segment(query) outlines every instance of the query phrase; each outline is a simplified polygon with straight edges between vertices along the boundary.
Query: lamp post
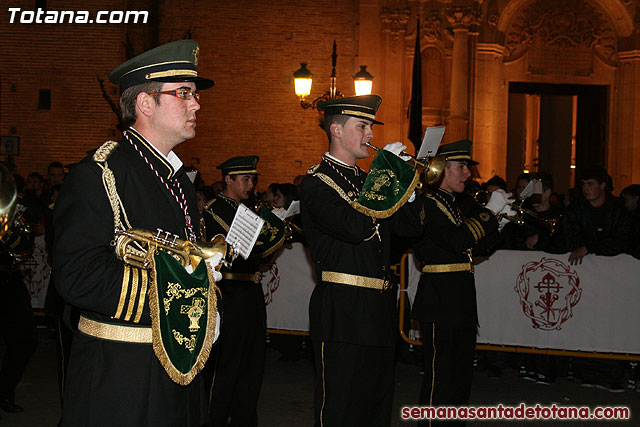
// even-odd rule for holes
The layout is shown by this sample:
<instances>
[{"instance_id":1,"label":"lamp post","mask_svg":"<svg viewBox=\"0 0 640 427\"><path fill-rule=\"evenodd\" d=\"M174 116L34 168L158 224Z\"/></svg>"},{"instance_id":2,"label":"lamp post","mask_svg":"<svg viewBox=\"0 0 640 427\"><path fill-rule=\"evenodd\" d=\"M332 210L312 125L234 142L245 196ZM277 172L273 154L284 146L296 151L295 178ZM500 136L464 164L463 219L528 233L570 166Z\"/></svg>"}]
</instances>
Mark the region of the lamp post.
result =
<instances>
[{"instance_id":1,"label":"lamp post","mask_svg":"<svg viewBox=\"0 0 640 427\"><path fill-rule=\"evenodd\" d=\"M310 95L313 79L313 74L307 68L307 63L301 63L301 67L293 73L295 92L300 101L300 104L303 109L313 108L317 108L317 104L321 101L343 97L344 95L337 90L336 85L336 81L337 47L335 39L333 43L332 62L332 72L330 78L330 88L312 101L307 103L306 98ZM366 70L366 66L361 66L361 70L354 76L354 82L356 95L365 95L371 93L373 76Z\"/></svg>"}]
</instances>

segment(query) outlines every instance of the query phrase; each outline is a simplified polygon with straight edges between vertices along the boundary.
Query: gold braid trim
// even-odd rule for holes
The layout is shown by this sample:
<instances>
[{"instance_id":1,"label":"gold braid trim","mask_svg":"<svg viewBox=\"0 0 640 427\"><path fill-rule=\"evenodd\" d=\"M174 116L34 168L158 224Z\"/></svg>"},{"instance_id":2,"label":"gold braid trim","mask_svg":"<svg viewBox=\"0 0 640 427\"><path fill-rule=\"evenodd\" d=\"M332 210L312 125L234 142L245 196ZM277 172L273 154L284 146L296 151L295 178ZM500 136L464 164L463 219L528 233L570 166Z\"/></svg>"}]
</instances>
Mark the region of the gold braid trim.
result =
<instances>
[{"instance_id":1,"label":"gold braid trim","mask_svg":"<svg viewBox=\"0 0 640 427\"><path fill-rule=\"evenodd\" d=\"M472 232L476 241L476 242L483 238L485 236L485 232L484 229L478 220L474 218L469 218L464 222L465 224Z\"/></svg>"},{"instance_id":2,"label":"gold braid trim","mask_svg":"<svg viewBox=\"0 0 640 427\"><path fill-rule=\"evenodd\" d=\"M124 271L121 288L121 293L118 305L117 310L114 316L116 319L121 317L128 292L128 288L130 277L130 266L124 264Z\"/></svg>"},{"instance_id":3,"label":"gold braid trim","mask_svg":"<svg viewBox=\"0 0 640 427\"><path fill-rule=\"evenodd\" d=\"M132 269L131 292L129 299L128 307L126 314L124 318L125 321L130 321L132 316L134 307L136 304L136 302L138 291L139 270L136 268Z\"/></svg>"},{"instance_id":4,"label":"gold braid trim","mask_svg":"<svg viewBox=\"0 0 640 427\"><path fill-rule=\"evenodd\" d=\"M477 230L472 223L466 222L463 224L469 229L473 236L475 242L478 242L480 238L480 237Z\"/></svg>"},{"instance_id":5,"label":"gold braid trim","mask_svg":"<svg viewBox=\"0 0 640 427\"><path fill-rule=\"evenodd\" d=\"M127 229L131 228L125 209L117 191L116 183L114 174L108 166L109 165L105 161L104 165L97 163L102 170L102 177L103 185L107 194L114 216L114 228ZM123 217L125 225L124 226L121 220L121 214Z\"/></svg>"},{"instance_id":6,"label":"gold braid trim","mask_svg":"<svg viewBox=\"0 0 640 427\"><path fill-rule=\"evenodd\" d=\"M207 211L212 215L212 216L215 221L228 233L230 228L230 226L219 216L214 213L210 210Z\"/></svg>"},{"instance_id":7,"label":"gold braid trim","mask_svg":"<svg viewBox=\"0 0 640 427\"><path fill-rule=\"evenodd\" d=\"M209 210L209 209L213 203L218 199L216 198L209 200L205 205L204 210Z\"/></svg>"},{"instance_id":8,"label":"gold braid trim","mask_svg":"<svg viewBox=\"0 0 640 427\"><path fill-rule=\"evenodd\" d=\"M438 200L434 197L427 193L425 196L434 201L439 209L455 224L458 225L455 219L449 211L445 205L444 205Z\"/></svg>"},{"instance_id":9,"label":"gold braid trim","mask_svg":"<svg viewBox=\"0 0 640 427\"><path fill-rule=\"evenodd\" d=\"M92 158L96 162L101 163L105 162L112 153L118 146L118 142L110 140L104 143L97 149Z\"/></svg>"},{"instance_id":10,"label":"gold braid trim","mask_svg":"<svg viewBox=\"0 0 640 427\"><path fill-rule=\"evenodd\" d=\"M167 373L170 378L179 385L187 385L191 383L197 374L201 371L209 357L215 337L215 333L218 295L219 289L213 277L213 273L210 266L206 264L209 283L207 313L207 325L205 338L203 342L201 350L193 367L185 374L181 373L172 363L163 345L160 326L160 308L157 288L155 258L151 257L151 269L149 273L150 282L149 293L150 309L152 325L153 348L156 356Z\"/></svg>"},{"instance_id":11,"label":"gold braid trim","mask_svg":"<svg viewBox=\"0 0 640 427\"><path fill-rule=\"evenodd\" d=\"M383 211L377 211L366 207L362 205L356 201L351 202L352 207L358 211L374 218L387 218L391 216L406 203L415 189L419 182L419 175L417 171L415 171L413 180L407 190L403 196L395 205L388 209Z\"/></svg>"},{"instance_id":12,"label":"gold braid trim","mask_svg":"<svg viewBox=\"0 0 640 427\"><path fill-rule=\"evenodd\" d=\"M138 305L136 315L134 319L134 323L139 323L143 310L146 298L147 293L148 281L148 272L145 270L140 270L141 276L141 287L139 297Z\"/></svg>"},{"instance_id":13,"label":"gold braid trim","mask_svg":"<svg viewBox=\"0 0 640 427\"><path fill-rule=\"evenodd\" d=\"M342 198L350 204L352 203L352 202L341 187L338 186L330 177L325 174L321 173L316 173L312 175L318 178L323 182L336 191L340 196Z\"/></svg>"}]
</instances>

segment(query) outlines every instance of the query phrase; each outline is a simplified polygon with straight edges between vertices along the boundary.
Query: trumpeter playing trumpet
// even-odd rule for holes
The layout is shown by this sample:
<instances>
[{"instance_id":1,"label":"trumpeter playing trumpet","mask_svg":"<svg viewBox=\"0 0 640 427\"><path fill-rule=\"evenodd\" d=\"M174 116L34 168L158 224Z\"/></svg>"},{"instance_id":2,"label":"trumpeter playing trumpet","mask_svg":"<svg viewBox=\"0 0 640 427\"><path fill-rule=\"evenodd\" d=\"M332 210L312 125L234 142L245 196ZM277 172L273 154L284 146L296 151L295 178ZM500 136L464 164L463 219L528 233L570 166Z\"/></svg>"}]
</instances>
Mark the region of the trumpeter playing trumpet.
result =
<instances>
[{"instance_id":1,"label":"trumpeter playing trumpet","mask_svg":"<svg viewBox=\"0 0 640 427\"><path fill-rule=\"evenodd\" d=\"M355 164L370 155L368 144L373 137L372 125L381 123L374 118L382 100L377 94L329 100L319 103L318 108L324 111L324 127L330 141L329 152L325 154L320 163L309 170L301 185L301 211L303 230L311 251L317 282L310 301L310 333L314 348L316 364L315 425L332 426L384 426L390 423L393 383L394 346L396 341L395 320L396 293L389 289L390 240L392 232L403 234L418 232L405 228L412 223L404 218L404 213L411 212L413 219L413 203L407 203L418 181L416 171L397 156L407 147L398 142L388 145L375 157L368 175Z\"/></svg>"},{"instance_id":2,"label":"trumpeter playing trumpet","mask_svg":"<svg viewBox=\"0 0 640 427\"><path fill-rule=\"evenodd\" d=\"M109 75L110 80L121 87L120 106L122 123L126 129L120 142L108 141L72 169L61 190L54 213L55 237L53 259L57 288L64 301L82 312L73 344L65 387L62 426L105 425L142 426L168 425L199 426L207 422L208 394L198 373L206 361L214 339L216 318L215 266L226 253L224 246L205 263L201 256L209 251L199 244L199 216L194 188L173 148L195 136L199 91L213 86L214 81L197 76L199 45L192 40L181 40L160 46L137 56L116 67Z\"/></svg>"},{"instance_id":3,"label":"trumpeter playing trumpet","mask_svg":"<svg viewBox=\"0 0 640 427\"><path fill-rule=\"evenodd\" d=\"M424 378L419 398L420 403L426 406L450 406L465 405L468 401L472 376L477 322L476 299L473 269L472 249L478 245L497 240L500 224L495 214L513 212L508 204L510 195L502 190L495 191L485 208L481 208L474 217L465 217L459 208L455 195L464 191L465 183L471 175L469 166L479 164L471 158L472 141L464 140L440 146L436 157L446 162L440 176L428 176L431 185L420 197L425 216L423 232L419 240L413 247L422 272L413 306L412 317L419 320L424 344Z\"/></svg>"}]
</instances>

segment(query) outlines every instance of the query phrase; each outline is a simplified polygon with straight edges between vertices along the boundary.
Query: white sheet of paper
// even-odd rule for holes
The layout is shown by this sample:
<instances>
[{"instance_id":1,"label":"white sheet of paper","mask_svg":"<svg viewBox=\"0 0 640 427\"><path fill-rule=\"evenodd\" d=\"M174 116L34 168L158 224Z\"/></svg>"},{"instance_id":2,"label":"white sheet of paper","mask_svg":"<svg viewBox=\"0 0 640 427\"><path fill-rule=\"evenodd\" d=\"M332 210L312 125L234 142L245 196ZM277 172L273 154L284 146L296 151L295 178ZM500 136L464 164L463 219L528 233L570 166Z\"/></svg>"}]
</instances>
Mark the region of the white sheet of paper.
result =
<instances>
[{"instance_id":1,"label":"white sheet of paper","mask_svg":"<svg viewBox=\"0 0 640 427\"><path fill-rule=\"evenodd\" d=\"M419 159L434 157L436 154L443 137L445 130L445 126L434 126L432 127L427 127L423 139L420 150L416 158Z\"/></svg>"},{"instance_id":2,"label":"white sheet of paper","mask_svg":"<svg viewBox=\"0 0 640 427\"><path fill-rule=\"evenodd\" d=\"M187 171L186 174L191 182L193 184L197 175L198 171Z\"/></svg>"},{"instance_id":3,"label":"white sheet of paper","mask_svg":"<svg viewBox=\"0 0 640 427\"><path fill-rule=\"evenodd\" d=\"M240 204L237 210L226 238L227 243L232 245L244 259L248 258L252 249L256 242L265 221L244 205Z\"/></svg>"},{"instance_id":4,"label":"white sheet of paper","mask_svg":"<svg viewBox=\"0 0 640 427\"><path fill-rule=\"evenodd\" d=\"M288 218L289 217L300 213L300 202L299 200L295 200L291 202L291 203L285 214L284 218Z\"/></svg>"},{"instance_id":5,"label":"white sheet of paper","mask_svg":"<svg viewBox=\"0 0 640 427\"><path fill-rule=\"evenodd\" d=\"M529 181L529 182L525 188L524 188L520 194L520 200L524 200L531 196L534 192L535 181L538 181L534 179L534 180Z\"/></svg>"}]
</instances>

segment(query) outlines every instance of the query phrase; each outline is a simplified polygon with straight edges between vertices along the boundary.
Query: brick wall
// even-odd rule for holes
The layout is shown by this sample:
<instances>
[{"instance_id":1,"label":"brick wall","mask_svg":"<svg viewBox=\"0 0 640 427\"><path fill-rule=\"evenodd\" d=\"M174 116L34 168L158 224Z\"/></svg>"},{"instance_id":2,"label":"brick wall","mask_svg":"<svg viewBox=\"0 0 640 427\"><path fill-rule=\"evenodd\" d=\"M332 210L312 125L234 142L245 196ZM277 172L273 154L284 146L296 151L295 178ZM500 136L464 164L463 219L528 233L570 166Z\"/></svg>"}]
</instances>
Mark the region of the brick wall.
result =
<instances>
[{"instance_id":1,"label":"brick wall","mask_svg":"<svg viewBox=\"0 0 640 427\"><path fill-rule=\"evenodd\" d=\"M216 86L202 94L196 138L182 144L176 150L186 164L193 164L201 170L207 184L220 178L215 166L230 156L252 154L260 155L260 190L272 182L291 182L296 175L304 173L327 149L327 138L317 125L315 110L301 110L294 93L291 75L304 60L315 76L312 98L329 87L332 41L338 42L338 88L346 95L354 94L351 76L355 73L357 1L325 0L321 2L304 2L289 0L208 0L164 1L154 10L151 1L50 1L46 5L53 10L150 10L159 12L153 18L158 25L83 25L9 24L9 11L0 9L0 46L5 54L0 66L0 134L11 135L12 127L21 139L21 153L15 159L19 173L25 175L34 170L44 174L49 163L55 159L67 164L80 160L86 151L108 139L120 137L113 132L117 120L100 92L96 74L105 80L110 95L117 100L117 88L108 82L107 73L125 58L124 42L128 36L138 53L156 40L160 43L184 38L188 34L200 44L200 74L215 79ZM37 109L39 89L51 89L51 111ZM12 1L11 6L33 11L35 2Z\"/></svg>"}]
</instances>

